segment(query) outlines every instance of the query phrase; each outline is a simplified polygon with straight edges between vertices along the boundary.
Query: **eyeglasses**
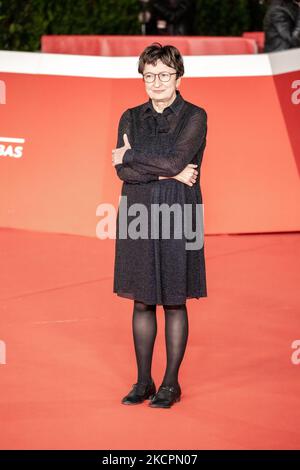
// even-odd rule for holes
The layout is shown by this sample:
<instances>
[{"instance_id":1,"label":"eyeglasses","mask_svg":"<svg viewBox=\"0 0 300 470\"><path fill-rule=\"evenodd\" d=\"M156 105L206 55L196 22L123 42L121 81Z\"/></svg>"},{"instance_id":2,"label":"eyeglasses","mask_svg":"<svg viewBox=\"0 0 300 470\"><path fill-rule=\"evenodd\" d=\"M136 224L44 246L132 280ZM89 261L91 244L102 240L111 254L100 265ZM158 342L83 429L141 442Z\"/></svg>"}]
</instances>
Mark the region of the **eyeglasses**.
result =
<instances>
[{"instance_id":1,"label":"eyeglasses","mask_svg":"<svg viewBox=\"0 0 300 470\"><path fill-rule=\"evenodd\" d=\"M143 78L145 82L150 83L154 82L155 81L155 77L158 76L160 81L163 82L168 82L170 79L172 74L173 75L177 75L177 72L173 73L165 72L161 72L157 74L151 73L150 72L148 73L143 74Z\"/></svg>"}]
</instances>

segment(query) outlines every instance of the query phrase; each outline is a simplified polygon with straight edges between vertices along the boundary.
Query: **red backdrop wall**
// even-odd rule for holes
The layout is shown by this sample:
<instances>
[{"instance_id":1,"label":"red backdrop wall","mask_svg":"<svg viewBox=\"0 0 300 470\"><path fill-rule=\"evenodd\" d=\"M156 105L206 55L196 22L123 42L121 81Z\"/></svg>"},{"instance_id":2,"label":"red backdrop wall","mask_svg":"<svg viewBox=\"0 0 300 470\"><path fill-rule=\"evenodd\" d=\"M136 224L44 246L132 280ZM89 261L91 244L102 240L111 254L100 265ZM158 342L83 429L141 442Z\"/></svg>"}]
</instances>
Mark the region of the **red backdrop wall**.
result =
<instances>
[{"instance_id":1,"label":"red backdrop wall","mask_svg":"<svg viewBox=\"0 0 300 470\"><path fill-rule=\"evenodd\" d=\"M95 212L99 203L110 203L117 207L121 184L111 163L111 151L116 145L118 121L122 112L147 100L142 80L132 75L137 64L128 58L123 58L122 67L114 66L116 58L105 58L105 67L98 57L67 56L47 54L0 52L0 189L0 226L95 236L98 217ZM299 203L300 199L299 175L300 167L300 70L299 49L273 55L248 56L222 57L189 58L180 89L185 99L205 108L208 114L207 147L204 156L201 173L201 185L204 201L205 233L233 233L291 231L300 229ZM23 143L9 141L11 139L24 139Z\"/></svg>"}]
</instances>

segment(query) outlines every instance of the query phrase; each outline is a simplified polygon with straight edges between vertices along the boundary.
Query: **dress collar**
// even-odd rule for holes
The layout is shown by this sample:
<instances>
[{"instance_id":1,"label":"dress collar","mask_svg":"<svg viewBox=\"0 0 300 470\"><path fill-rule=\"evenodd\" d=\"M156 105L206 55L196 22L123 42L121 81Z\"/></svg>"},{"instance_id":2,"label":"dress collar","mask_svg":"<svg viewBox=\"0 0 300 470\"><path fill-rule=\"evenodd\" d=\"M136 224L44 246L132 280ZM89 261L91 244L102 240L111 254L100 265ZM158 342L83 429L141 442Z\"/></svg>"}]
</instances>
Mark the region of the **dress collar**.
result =
<instances>
[{"instance_id":1,"label":"dress collar","mask_svg":"<svg viewBox=\"0 0 300 470\"><path fill-rule=\"evenodd\" d=\"M167 114L165 112L166 110L170 110L176 114L178 114L184 102L184 100L179 90L176 90L176 97L174 101L168 106L163 110L163 113L160 113L155 110L152 103L152 99L150 97L148 101L148 102L145 103L142 109L142 112L143 116L147 117L147 115L152 115L150 114L159 115Z\"/></svg>"}]
</instances>

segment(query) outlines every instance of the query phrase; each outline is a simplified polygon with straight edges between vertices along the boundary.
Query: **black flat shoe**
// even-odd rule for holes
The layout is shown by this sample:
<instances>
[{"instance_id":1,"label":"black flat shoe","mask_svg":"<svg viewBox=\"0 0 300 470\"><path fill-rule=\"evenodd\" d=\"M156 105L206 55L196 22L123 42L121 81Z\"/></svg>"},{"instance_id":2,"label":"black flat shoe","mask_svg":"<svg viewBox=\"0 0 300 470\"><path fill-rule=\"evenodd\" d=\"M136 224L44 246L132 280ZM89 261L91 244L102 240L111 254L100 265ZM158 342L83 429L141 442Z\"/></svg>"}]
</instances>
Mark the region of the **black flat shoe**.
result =
<instances>
[{"instance_id":1,"label":"black flat shoe","mask_svg":"<svg viewBox=\"0 0 300 470\"><path fill-rule=\"evenodd\" d=\"M170 408L175 402L179 402L181 398L181 390L180 386L165 386L161 385L158 390L154 397L150 402L149 405L150 407L161 408Z\"/></svg>"},{"instance_id":2,"label":"black flat shoe","mask_svg":"<svg viewBox=\"0 0 300 470\"><path fill-rule=\"evenodd\" d=\"M133 384L132 390L123 398L121 403L123 404L130 405L134 405L142 403L146 400L148 399L152 399L154 396L156 392L156 387L153 380L150 384L147 384L139 382L135 384Z\"/></svg>"}]
</instances>

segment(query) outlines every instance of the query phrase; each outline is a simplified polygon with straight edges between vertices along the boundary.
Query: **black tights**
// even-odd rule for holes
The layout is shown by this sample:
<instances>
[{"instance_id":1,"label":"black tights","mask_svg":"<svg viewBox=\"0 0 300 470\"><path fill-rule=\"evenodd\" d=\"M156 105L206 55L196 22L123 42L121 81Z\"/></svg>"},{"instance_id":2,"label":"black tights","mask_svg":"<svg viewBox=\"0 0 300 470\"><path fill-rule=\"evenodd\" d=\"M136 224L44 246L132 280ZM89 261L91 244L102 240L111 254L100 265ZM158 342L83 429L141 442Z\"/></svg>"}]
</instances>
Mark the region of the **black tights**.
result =
<instances>
[{"instance_id":1,"label":"black tights","mask_svg":"<svg viewBox=\"0 0 300 470\"><path fill-rule=\"evenodd\" d=\"M180 365L184 356L188 337L188 319L186 305L163 305L165 316L165 335L167 358L167 364L163 380L162 385L178 385L178 374ZM147 383L151 380L151 370L153 350L157 332L156 305L148 305L138 301L134 301L134 306L132 323L134 342L138 372L138 382Z\"/></svg>"}]
</instances>

